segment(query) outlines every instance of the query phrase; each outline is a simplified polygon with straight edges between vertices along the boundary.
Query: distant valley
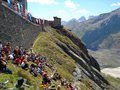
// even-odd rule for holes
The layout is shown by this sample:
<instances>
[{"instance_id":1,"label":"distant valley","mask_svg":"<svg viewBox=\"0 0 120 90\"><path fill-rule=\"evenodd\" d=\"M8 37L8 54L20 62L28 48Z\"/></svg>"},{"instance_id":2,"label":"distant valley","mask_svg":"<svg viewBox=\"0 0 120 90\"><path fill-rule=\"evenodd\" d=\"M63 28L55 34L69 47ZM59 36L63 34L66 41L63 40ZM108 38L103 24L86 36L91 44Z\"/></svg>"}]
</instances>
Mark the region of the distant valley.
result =
<instances>
[{"instance_id":1,"label":"distant valley","mask_svg":"<svg viewBox=\"0 0 120 90\"><path fill-rule=\"evenodd\" d=\"M120 33L120 8L108 13L100 14L99 16L93 17L87 20L80 22L77 20L73 19L66 23L65 26L71 30L72 32L76 33L78 37L82 40L87 47L89 50L90 48L90 53L97 59L100 64L102 68L107 67L119 67L120 65Z\"/></svg>"}]
</instances>

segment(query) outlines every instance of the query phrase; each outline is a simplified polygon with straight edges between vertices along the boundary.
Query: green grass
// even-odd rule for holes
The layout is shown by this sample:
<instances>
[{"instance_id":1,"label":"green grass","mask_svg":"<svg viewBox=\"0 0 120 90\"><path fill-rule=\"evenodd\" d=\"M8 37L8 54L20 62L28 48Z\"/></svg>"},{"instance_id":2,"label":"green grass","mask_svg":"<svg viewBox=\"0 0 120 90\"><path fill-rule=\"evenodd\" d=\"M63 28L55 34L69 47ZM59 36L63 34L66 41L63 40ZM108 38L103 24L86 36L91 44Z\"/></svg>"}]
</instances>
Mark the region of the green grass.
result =
<instances>
[{"instance_id":1,"label":"green grass","mask_svg":"<svg viewBox=\"0 0 120 90\"><path fill-rule=\"evenodd\" d=\"M115 78L109 75L107 75L105 76L107 80L113 83L115 83L120 84L120 79Z\"/></svg>"},{"instance_id":2,"label":"green grass","mask_svg":"<svg viewBox=\"0 0 120 90\"><path fill-rule=\"evenodd\" d=\"M35 78L35 77L32 76L29 72L24 70L17 66L11 63L11 61L9 61L7 67L8 65L8 68L12 70L13 74L9 75L11 74L0 73L0 82L5 82L3 81L9 80L10 82L5 86L8 88L12 88L16 85L15 84L19 77L23 77L27 79L27 83L30 85L35 86L32 88L25 88L25 90L35 90L35 87L40 85L38 85L38 82L40 82L40 77Z\"/></svg>"},{"instance_id":3,"label":"green grass","mask_svg":"<svg viewBox=\"0 0 120 90\"><path fill-rule=\"evenodd\" d=\"M73 43L67 36L63 36L58 33L57 32L54 28L51 32L40 32L39 36L36 39L33 46L33 51L37 54L39 53L40 54L47 57L47 62L53 65L60 74L61 74L62 78L66 78L69 81L73 81L74 76L73 78L72 73L73 72L76 66L76 62L67 54L55 43L61 43L67 45L69 45L71 48L79 50L81 49ZM0 74L0 81L2 82L8 80L10 80L10 82L6 87L10 88L14 87L16 81L19 77L23 77L27 79L28 80L27 82L28 84L33 86L33 88L29 89L31 88L25 88L25 90L38 90L36 89L40 90L40 88L39 87L42 80L41 76L35 77L30 74L29 71L22 70L20 67L16 66L9 61L7 66L9 66L7 67L13 71L13 74L12 75L1 73ZM49 75L51 75L53 73L52 70L47 67L46 66L46 70L47 70ZM54 82L56 85L56 86L61 82ZM65 90L63 86L62 89L63 90ZM31 62L30 63L31 65Z\"/></svg>"},{"instance_id":4,"label":"green grass","mask_svg":"<svg viewBox=\"0 0 120 90\"><path fill-rule=\"evenodd\" d=\"M73 76L71 75L76 65L75 61L69 56L59 47L58 47L56 43L55 43L56 41L60 43L59 39L56 39L59 38L64 39L64 37L62 37L58 34L59 37L56 38L54 35L53 33L43 32L41 32L38 37L37 40L36 42L35 40L35 45L33 46L33 50L35 53L39 53L43 55L47 56L48 62L49 63L53 64L51 65L55 65L55 66L60 73L61 73L63 77L67 78L68 80L73 79ZM64 40L68 41L67 39Z\"/></svg>"},{"instance_id":5,"label":"green grass","mask_svg":"<svg viewBox=\"0 0 120 90\"><path fill-rule=\"evenodd\" d=\"M110 86L109 90L114 90L112 89L116 90L119 90L120 88L120 79L115 78L109 75L107 75L103 74L103 76L107 79L111 86Z\"/></svg>"},{"instance_id":6,"label":"green grass","mask_svg":"<svg viewBox=\"0 0 120 90\"><path fill-rule=\"evenodd\" d=\"M80 50L80 48L71 41L70 38L66 37L68 36L63 36L58 33L54 30L52 31L54 32L52 32L55 37L57 40L58 41L60 41L67 45L69 45L72 49L76 50ZM76 39L78 37L75 37L76 36L72 33L66 30L66 32L67 32L71 35L73 35Z\"/></svg>"}]
</instances>

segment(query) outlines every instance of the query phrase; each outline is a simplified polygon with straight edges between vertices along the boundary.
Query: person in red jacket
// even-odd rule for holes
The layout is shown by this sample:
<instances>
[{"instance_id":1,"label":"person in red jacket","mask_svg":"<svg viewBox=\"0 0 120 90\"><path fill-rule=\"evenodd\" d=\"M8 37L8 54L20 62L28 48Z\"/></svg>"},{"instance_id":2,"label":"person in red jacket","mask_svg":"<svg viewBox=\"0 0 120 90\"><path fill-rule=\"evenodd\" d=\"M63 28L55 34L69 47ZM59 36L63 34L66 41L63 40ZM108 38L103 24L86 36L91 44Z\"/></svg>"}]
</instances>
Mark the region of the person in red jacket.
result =
<instances>
[{"instance_id":1,"label":"person in red jacket","mask_svg":"<svg viewBox=\"0 0 120 90\"><path fill-rule=\"evenodd\" d=\"M14 53L14 57L15 59L19 57L21 54L20 55L20 50L18 46L17 45L13 52Z\"/></svg>"},{"instance_id":2,"label":"person in red jacket","mask_svg":"<svg viewBox=\"0 0 120 90\"><path fill-rule=\"evenodd\" d=\"M73 88L71 84L71 82L68 86L68 90L73 90Z\"/></svg>"},{"instance_id":3,"label":"person in red jacket","mask_svg":"<svg viewBox=\"0 0 120 90\"><path fill-rule=\"evenodd\" d=\"M6 56L7 56L9 51L8 50L7 46L5 45L2 50L3 51L4 51Z\"/></svg>"}]
</instances>

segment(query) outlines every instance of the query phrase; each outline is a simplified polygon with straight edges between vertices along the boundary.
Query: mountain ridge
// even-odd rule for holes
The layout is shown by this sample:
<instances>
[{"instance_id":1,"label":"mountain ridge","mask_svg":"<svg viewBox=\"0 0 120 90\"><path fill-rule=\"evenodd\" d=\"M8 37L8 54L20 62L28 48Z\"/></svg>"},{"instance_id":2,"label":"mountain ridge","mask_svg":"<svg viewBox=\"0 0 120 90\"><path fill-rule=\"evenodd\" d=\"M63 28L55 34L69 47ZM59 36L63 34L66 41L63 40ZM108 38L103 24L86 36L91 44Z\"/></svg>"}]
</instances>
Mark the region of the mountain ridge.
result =
<instances>
[{"instance_id":1,"label":"mountain ridge","mask_svg":"<svg viewBox=\"0 0 120 90\"><path fill-rule=\"evenodd\" d=\"M77 23L77 22L74 24L69 24L68 22L68 26L66 23L66 27L67 26L80 37L87 46L88 48L93 49L95 50L100 48L100 46L98 45L103 44L101 43L105 40L104 39L108 37L109 38L108 36L112 34L118 33L120 31L119 27L120 19L119 20L120 16L120 12L119 14L120 8L117 9L111 12L107 13L101 14L98 16L94 18L81 23ZM104 48L103 46L102 48ZM107 46L106 47L107 49Z\"/></svg>"}]
</instances>

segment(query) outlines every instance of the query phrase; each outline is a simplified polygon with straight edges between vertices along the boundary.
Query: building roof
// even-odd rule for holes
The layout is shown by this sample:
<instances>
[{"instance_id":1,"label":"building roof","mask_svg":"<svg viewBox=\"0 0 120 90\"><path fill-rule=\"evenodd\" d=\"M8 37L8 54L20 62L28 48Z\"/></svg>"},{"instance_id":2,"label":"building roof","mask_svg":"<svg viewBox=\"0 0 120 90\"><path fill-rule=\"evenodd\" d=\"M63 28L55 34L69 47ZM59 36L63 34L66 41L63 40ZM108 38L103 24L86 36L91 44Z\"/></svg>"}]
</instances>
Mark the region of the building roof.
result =
<instances>
[{"instance_id":1,"label":"building roof","mask_svg":"<svg viewBox=\"0 0 120 90\"><path fill-rule=\"evenodd\" d=\"M52 18L57 19L62 19L56 16Z\"/></svg>"}]
</instances>

